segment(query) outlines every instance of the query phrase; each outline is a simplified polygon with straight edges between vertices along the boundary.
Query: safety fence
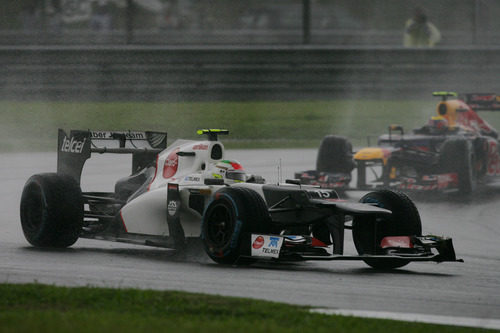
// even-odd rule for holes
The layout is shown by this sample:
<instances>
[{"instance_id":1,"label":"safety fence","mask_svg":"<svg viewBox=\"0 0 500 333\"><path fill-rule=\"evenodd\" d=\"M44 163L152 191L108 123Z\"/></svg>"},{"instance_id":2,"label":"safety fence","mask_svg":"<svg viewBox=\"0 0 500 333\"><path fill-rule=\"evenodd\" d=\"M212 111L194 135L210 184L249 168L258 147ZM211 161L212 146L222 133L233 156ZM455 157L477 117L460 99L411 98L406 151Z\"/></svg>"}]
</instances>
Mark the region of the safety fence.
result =
<instances>
[{"instance_id":1,"label":"safety fence","mask_svg":"<svg viewBox=\"0 0 500 333\"><path fill-rule=\"evenodd\" d=\"M301 28L291 29L225 29L159 30L137 29L133 31L121 30L97 31L85 29L77 30L64 30L59 32L6 30L0 30L0 45L8 46L51 45L144 45L171 46L194 46L199 45L226 46L230 45L249 46L277 45L286 46L304 44L304 32ZM308 44L314 46L357 47L399 47L403 45L403 28L395 30L335 29L314 29L309 32ZM452 31L441 31L442 38L439 43L439 47L476 47L493 46L500 47L500 32L494 31L483 32L475 34L470 32Z\"/></svg>"},{"instance_id":2,"label":"safety fence","mask_svg":"<svg viewBox=\"0 0 500 333\"><path fill-rule=\"evenodd\" d=\"M370 47L309 47L305 46L285 47L250 47L186 46L182 47L132 46L12 46L0 48L0 98L4 100L56 100L127 101L132 100L153 101L216 100L289 100L351 98L414 98L427 97L433 90L451 90L461 92L498 92L500 88L500 48L457 48L417 49Z\"/></svg>"}]
</instances>

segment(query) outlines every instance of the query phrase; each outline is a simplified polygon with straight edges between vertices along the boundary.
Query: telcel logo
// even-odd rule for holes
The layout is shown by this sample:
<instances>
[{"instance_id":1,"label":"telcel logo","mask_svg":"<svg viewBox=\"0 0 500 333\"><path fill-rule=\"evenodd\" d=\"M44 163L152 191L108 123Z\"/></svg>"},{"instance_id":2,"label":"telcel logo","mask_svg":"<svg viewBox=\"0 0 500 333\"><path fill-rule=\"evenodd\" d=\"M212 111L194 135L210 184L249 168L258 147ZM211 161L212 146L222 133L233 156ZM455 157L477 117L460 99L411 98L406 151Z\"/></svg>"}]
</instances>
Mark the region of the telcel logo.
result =
<instances>
[{"instance_id":1,"label":"telcel logo","mask_svg":"<svg viewBox=\"0 0 500 333\"><path fill-rule=\"evenodd\" d=\"M61 146L61 152L79 153L77 154L82 153L86 138L85 138L81 141L75 140L73 136L69 139L65 136L63 140L63 142Z\"/></svg>"}]
</instances>

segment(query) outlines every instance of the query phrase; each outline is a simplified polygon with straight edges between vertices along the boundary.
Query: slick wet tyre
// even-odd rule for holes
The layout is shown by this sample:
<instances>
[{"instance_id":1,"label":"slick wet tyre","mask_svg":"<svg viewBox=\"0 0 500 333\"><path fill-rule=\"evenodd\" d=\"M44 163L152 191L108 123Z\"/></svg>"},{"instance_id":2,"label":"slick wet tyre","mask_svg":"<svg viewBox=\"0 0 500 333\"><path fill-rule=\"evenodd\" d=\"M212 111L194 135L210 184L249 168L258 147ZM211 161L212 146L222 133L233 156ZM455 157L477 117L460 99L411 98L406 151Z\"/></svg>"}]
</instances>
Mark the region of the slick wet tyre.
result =
<instances>
[{"instance_id":1,"label":"slick wet tyre","mask_svg":"<svg viewBox=\"0 0 500 333\"><path fill-rule=\"evenodd\" d=\"M83 219L83 202L82 193L79 185L72 177L53 173L46 173L44 174L36 174L29 178L24 187L21 199L20 214L22 227L25 237L30 244L37 247L47 247L64 248L70 246L76 242L82 229Z\"/></svg>"},{"instance_id":2,"label":"slick wet tyre","mask_svg":"<svg viewBox=\"0 0 500 333\"><path fill-rule=\"evenodd\" d=\"M468 141L462 138L454 138L445 141L441 149L441 154L440 158L441 162L441 167L447 172L456 172L458 177L458 187L459 193L466 195L470 194L476 189L477 183L477 173L474 168L475 160L472 147Z\"/></svg>"},{"instance_id":3,"label":"slick wet tyre","mask_svg":"<svg viewBox=\"0 0 500 333\"><path fill-rule=\"evenodd\" d=\"M367 194L360 199L361 203L369 204L392 211L392 214L383 217L363 216L358 216L353 219L353 240L359 255L380 255L384 254L383 250L380 245L383 238L389 236L420 236L422 232L421 221L418 211L411 199L405 193L389 190L379 190ZM392 269L402 267L410 262L406 260L396 259L371 259L369 258L364 260L366 264L377 269Z\"/></svg>"},{"instance_id":4,"label":"slick wet tyre","mask_svg":"<svg viewBox=\"0 0 500 333\"><path fill-rule=\"evenodd\" d=\"M204 213L202 227L202 237L206 253L214 261L221 264L227 264L248 263L252 262L239 257L250 254L250 233L265 233L269 231L271 221L266 204L260 195L256 192L250 189L241 187L225 187L216 192L214 199L209 205Z\"/></svg>"},{"instance_id":5,"label":"slick wet tyre","mask_svg":"<svg viewBox=\"0 0 500 333\"><path fill-rule=\"evenodd\" d=\"M316 169L318 172L341 173L345 173L350 174L355 165L353 160L352 151L352 144L344 137L332 135L328 135L323 138L318 151Z\"/></svg>"}]
</instances>

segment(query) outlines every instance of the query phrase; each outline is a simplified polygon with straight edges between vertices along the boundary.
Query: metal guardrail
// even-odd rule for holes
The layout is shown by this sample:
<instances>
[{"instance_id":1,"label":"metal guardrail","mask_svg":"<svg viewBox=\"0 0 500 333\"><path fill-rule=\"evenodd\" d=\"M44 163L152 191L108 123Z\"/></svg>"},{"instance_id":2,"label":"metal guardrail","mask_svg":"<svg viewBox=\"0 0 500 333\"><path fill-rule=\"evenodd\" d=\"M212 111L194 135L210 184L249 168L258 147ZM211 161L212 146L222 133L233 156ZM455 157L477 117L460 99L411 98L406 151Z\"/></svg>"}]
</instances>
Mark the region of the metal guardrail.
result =
<instances>
[{"instance_id":1,"label":"metal guardrail","mask_svg":"<svg viewBox=\"0 0 500 333\"><path fill-rule=\"evenodd\" d=\"M459 48L433 49L376 48L294 47L190 47L88 46L53 46L0 47L0 95L0 99L45 100L94 100L98 101L127 100L175 101L186 100L258 100L281 99L322 99L356 97L385 98L414 98L427 97L430 91L439 90L470 91L497 91L500 86L500 48L463 49Z\"/></svg>"}]
</instances>

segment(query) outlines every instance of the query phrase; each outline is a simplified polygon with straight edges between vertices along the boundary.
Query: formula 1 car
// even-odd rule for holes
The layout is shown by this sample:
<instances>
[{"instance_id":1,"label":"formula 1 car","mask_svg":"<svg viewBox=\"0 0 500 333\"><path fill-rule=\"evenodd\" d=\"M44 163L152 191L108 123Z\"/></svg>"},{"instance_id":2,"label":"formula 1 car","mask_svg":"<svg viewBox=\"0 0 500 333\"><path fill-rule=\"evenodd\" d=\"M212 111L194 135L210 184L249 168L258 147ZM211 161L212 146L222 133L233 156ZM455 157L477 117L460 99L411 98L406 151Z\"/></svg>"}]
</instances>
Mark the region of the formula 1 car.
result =
<instances>
[{"instance_id":1,"label":"formula 1 car","mask_svg":"<svg viewBox=\"0 0 500 333\"><path fill-rule=\"evenodd\" d=\"M451 238L432 236L422 236L420 216L413 202L403 193L385 190L372 192L364 196L359 203L351 203L340 200L336 192L311 186L303 186L292 180L282 184L265 184L263 178L246 173L239 162L226 159L223 145L218 139L218 135L227 134L228 130L200 130L199 134L208 135L208 139L200 141L178 140L166 147L166 133L150 132L71 131L69 136L59 129L57 173L37 174L28 179L21 197L21 222L24 234L29 243L38 247L69 247L80 238L97 239L169 248L181 251L194 239L202 239L206 253L217 263L226 264L249 263L259 259L295 261L306 260L362 260L372 267L385 269L401 267L412 261L457 261ZM91 153L132 153L132 174L117 181L113 192L82 192L79 184L85 161L91 157ZM344 256L344 229L352 229L354 241L359 255Z\"/></svg>"},{"instance_id":2,"label":"formula 1 car","mask_svg":"<svg viewBox=\"0 0 500 333\"><path fill-rule=\"evenodd\" d=\"M449 99L458 95L454 92L437 92L432 95L443 98L437 105L437 116L432 117L429 123L407 135L401 126L393 125L389 126L389 133L379 137L377 147L369 147L361 149L354 154L351 143L345 138L331 135L324 138L320 146L317 161L317 169L296 173L295 178L300 179L301 183L342 190L356 189L365 190L376 188L390 188L405 191L458 191L463 194L470 194L478 184L485 184L500 177L500 156L497 130L495 130L473 110L483 110L500 111L500 97L493 94L466 94L460 99ZM350 187L351 171L357 169L356 187ZM375 178L369 181L367 174L370 169Z\"/></svg>"}]
</instances>

